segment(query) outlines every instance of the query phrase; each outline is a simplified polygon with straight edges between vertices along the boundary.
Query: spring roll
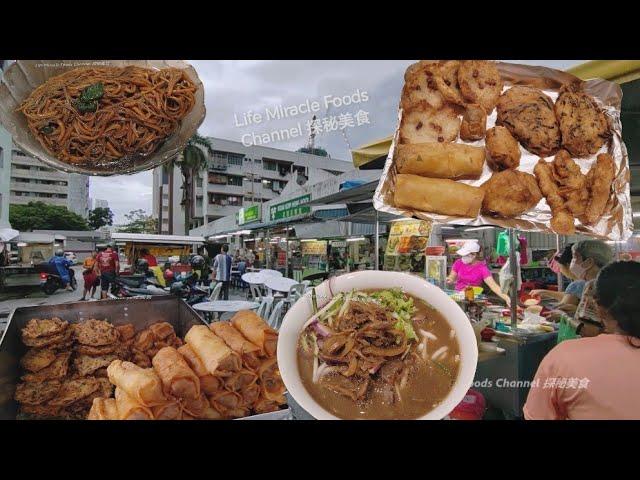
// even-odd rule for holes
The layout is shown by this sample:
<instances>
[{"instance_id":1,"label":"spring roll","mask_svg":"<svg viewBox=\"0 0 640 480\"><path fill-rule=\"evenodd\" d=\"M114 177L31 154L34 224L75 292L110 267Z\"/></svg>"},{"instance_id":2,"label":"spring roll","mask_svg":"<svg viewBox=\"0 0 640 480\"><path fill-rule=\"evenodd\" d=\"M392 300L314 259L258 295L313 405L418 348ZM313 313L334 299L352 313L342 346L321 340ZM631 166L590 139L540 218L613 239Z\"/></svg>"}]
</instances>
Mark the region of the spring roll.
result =
<instances>
[{"instance_id":1,"label":"spring roll","mask_svg":"<svg viewBox=\"0 0 640 480\"><path fill-rule=\"evenodd\" d=\"M239 407L241 404L242 398L238 393L234 392L225 391L223 390L209 397L209 401L212 407L225 416L227 410L232 410Z\"/></svg>"},{"instance_id":2,"label":"spring roll","mask_svg":"<svg viewBox=\"0 0 640 480\"><path fill-rule=\"evenodd\" d=\"M227 346L223 340L218 337L204 325L196 325L191 328L185 337L187 343L203 363L208 373L212 375L216 374L220 370L231 372L238 371L241 367L241 358Z\"/></svg>"},{"instance_id":3,"label":"spring roll","mask_svg":"<svg viewBox=\"0 0 640 480\"><path fill-rule=\"evenodd\" d=\"M204 414L205 410L210 406L208 398L203 394L194 400L190 399L183 399L183 406L184 412L196 418L201 418Z\"/></svg>"},{"instance_id":4,"label":"spring roll","mask_svg":"<svg viewBox=\"0 0 640 480\"><path fill-rule=\"evenodd\" d=\"M166 401L162 387L162 383L160 379L153 369L145 369L138 366L133 363L119 360L114 360L107 369L108 378L111 383L125 392L138 403L146 407L162 404Z\"/></svg>"},{"instance_id":5,"label":"spring roll","mask_svg":"<svg viewBox=\"0 0 640 480\"><path fill-rule=\"evenodd\" d=\"M399 144L395 154L397 171L401 174L413 174L431 178L452 179L479 179L482 173L485 157L484 148L452 143L421 143L417 144Z\"/></svg>"},{"instance_id":6,"label":"spring roll","mask_svg":"<svg viewBox=\"0 0 640 480\"><path fill-rule=\"evenodd\" d=\"M193 399L197 399L200 395L200 382L198 377L190 367L181 354L174 347L164 347L153 357L152 362L154 368L161 380L164 388L165 394L180 398Z\"/></svg>"},{"instance_id":7,"label":"spring roll","mask_svg":"<svg viewBox=\"0 0 640 480\"><path fill-rule=\"evenodd\" d=\"M473 218L477 217L484 197L484 190L448 179L436 179L407 174L397 174L396 179L396 186L394 194L394 202L396 207L405 208L418 211Z\"/></svg>"},{"instance_id":8,"label":"spring roll","mask_svg":"<svg viewBox=\"0 0 640 480\"><path fill-rule=\"evenodd\" d=\"M182 408L179 402L175 400L170 400L165 403L161 405L157 405L151 408L155 420L179 420L182 415Z\"/></svg>"},{"instance_id":9,"label":"spring roll","mask_svg":"<svg viewBox=\"0 0 640 480\"><path fill-rule=\"evenodd\" d=\"M237 329L232 326L230 322L214 322L210 324L210 329L227 344L230 348L241 356L243 361L246 366L252 369L257 369L261 363L259 356L261 349L256 345L247 340Z\"/></svg>"},{"instance_id":10,"label":"spring roll","mask_svg":"<svg viewBox=\"0 0 640 480\"><path fill-rule=\"evenodd\" d=\"M253 406L258 399L261 392L261 387L257 383L253 383L255 384L250 385L239 392L242 398L242 405L249 407Z\"/></svg>"},{"instance_id":11,"label":"spring roll","mask_svg":"<svg viewBox=\"0 0 640 480\"><path fill-rule=\"evenodd\" d=\"M93 399L92 406L87 418L89 420L119 420L119 416L116 401L114 398L107 398L97 397Z\"/></svg>"},{"instance_id":12,"label":"spring roll","mask_svg":"<svg viewBox=\"0 0 640 480\"><path fill-rule=\"evenodd\" d=\"M217 377L209 374L201 360L195 353L188 344L185 344L178 348L178 352L183 356L187 363L198 377L200 382L200 390L207 395L212 395L222 388L223 384L223 381Z\"/></svg>"},{"instance_id":13,"label":"spring roll","mask_svg":"<svg viewBox=\"0 0 640 480\"><path fill-rule=\"evenodd\" d=\"M239 371L234 373L230 376L226 378L224 383L227 390L234 391L239 391L253 384L257 381L258 375L250 370L246 369L242 369Z\"/></svg>"},{"instance_id":14,"label":"spring roll","mask_svg":"<svg viewBox=\"0 0 640 480\"><path fill-rule=\"evenodd\" d=\"M285 392L286 388L282 380L279 372L276 358L271 358L264 361L258 371L258 375L262 392L261 395L268 400L274 400L281 398Z\"/></svg>"},{"instance_id":15,"label":"spring roll","mask_svg":"<svg viewBox=\"0 0 640 480\"><path fill-rule=\"evenodd\" d=\"M137 402L134 398L127 394L125 390L119 387L117 387L115 391L115 399L120 420L153 420L153 414L151 410Z\"/></svg>"},{"instance_id":16,"label":"spring roll","mask_svg":"<svg viewBox=\"0 0 640 480\"><path fill-rule=\"evenodd\" d=\"M261 354L272 358L276 353L278 337L278 332L268 326L264 320L253 311L246 310L237 312L231 320L233 326L245 337L251 342L259 347Z\"/></svg>"}]
</instances>

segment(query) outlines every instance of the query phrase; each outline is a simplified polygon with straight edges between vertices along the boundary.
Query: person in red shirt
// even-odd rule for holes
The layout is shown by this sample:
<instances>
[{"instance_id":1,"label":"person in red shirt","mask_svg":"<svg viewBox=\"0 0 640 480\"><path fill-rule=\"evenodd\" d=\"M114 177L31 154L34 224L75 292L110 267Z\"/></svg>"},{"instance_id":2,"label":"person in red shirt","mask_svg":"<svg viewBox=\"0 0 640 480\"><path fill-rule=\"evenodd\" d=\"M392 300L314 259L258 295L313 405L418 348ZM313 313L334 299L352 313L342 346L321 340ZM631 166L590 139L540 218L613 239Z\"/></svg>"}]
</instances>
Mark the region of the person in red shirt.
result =
<instances>
[{"instance_id":1,"label":"person in red shirt","mask_svg":"<svg viewBox=\"0 0 640 480\"><path fill-rule=\"evenodd\" d=\"M110 286L114 283L116 275L118 274L120 268L118 255L109 244L106 249L98 254L96 257L95 267L101 281L101 298L103 299L107 298L107 293Z\"/></svg>"},{"instance_id":2,"label":"person in red shirt","mask_svg":"<svg viewBox=\"0 0 640 480\"><path fill-rule=\"evenodd\" d=\"M141 249L139 258L145 259L148 263L149 267L153 267L158 266L157 260L155 256L151 254L150 253L147 249Z\"/></svg>"}]
</instances>

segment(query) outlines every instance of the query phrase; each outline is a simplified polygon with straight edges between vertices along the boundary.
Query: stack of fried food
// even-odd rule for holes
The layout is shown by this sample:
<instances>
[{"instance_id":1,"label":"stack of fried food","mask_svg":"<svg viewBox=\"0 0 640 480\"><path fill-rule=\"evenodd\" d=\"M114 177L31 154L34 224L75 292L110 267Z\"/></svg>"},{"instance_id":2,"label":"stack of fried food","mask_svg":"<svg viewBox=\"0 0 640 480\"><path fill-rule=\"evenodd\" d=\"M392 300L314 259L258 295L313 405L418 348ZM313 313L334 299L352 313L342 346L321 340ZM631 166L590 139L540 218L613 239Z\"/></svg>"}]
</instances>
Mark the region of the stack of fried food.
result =
<instances>
[{"instance_id":1,"label":"stack of fried food","mask_svg":"<svg viewBox=\"0 0 640 480\"><path fill-rule=\"evenodd\" d=\"M277 333L253 312L243 311L236 314L230 322L216 322L208 327L204 325L193 326L185 337L185 344L177 348L166 346L160 349L151 360L152 368L143 368L130 362L114 361L108 368L109 380L116 386L114 399L96 398L88 418L97 420L158 419L229 419L278 410L286 401L284 396L285 388L279 373L276 357Z\"/></svg>"},{"instance_id":2,"label":"stack of fried food","mask_svg":"<svg viewBox=\"0 0 640 480\"><path fill-rule=\"evenodd\" d=\"M585 225L593 225L602 217L609 199L611 183L615 175L615 165L610 154L601 153L587 175L583 174L571 157L583 157L596 154L611 136L610 127L605 114L594 99L582 91L581 84L564 85L561 89L556 103L541 90L532 86L516 85L504 90L504 83L494 62L478 60L421 61L407 68L401 100L402 118L394 158L397 175L393 202L397 207L446 215L475 218L480 211L491 217L513 218L532 210L544 196L552 211L551 228L558 233L570 234L575 232L575 218ZM522 153L521 148L541 157L557 155L551 164L541 158L532 175L518 170ZM492 177L478 188L456 180L480 179L486 158ZM496 126L486 129L487 118L497 109ZM459 139L472 145L454 143Z\"/></svg>"},{"instance_id":3,"label":"stack of fried food","mask_svg":"<svg viewBox=\"0 0 640 480\"><path fill-rule=\"evenodd\" d=\"M149 368L152 364L151 359L163 348L169 346L177 348L183 345L183 341L177 336L171 324L167 322L158 322L139 332L132 335L130 347L131 349L131 361L139 366L143 368Z\"/></svg>"},{"instance_id":4,"label":"stack of fried food","mask_svg":"<svg viewBox=\"0 0 640 480\"><path fill-rule=\"evenodd\" d=\"M89 366L85 360L87 349L108 345L112 340L114 334L100 327L96 330L89 328L78 330L67 322L55 317L50 319L31 319L21 331L22 341L29 349L20 362L24 372L18 385L14 397L19 404L21 413L38 417L57 418L84 418L95 397L110 397L113 389L107 379L91 375L106 362L110 363L111 359L96 360L96 366ZM76 354L76 347L84 350L85 354ZM85 343L78 343L78 334Z\"/></svg>"}]
</instances>

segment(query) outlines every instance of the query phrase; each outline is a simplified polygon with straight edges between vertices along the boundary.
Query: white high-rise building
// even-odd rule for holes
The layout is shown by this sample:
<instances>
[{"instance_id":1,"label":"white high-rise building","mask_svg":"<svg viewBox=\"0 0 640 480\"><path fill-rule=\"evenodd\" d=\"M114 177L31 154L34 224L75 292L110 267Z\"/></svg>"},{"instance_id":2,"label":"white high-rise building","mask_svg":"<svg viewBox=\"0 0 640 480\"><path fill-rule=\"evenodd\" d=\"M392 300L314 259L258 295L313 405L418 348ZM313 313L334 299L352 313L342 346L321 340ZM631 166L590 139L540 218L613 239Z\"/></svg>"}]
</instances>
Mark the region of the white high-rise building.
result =
<instances>
[{"instance_id":1,"label":"white high-rise building","mask_svg":"<svg viewBox=\"0 0 640 480\"><path fill-rule=\"evenodd\" d=\"M99 199L91 199L91 209L102 208L107 208L109 207L108 202L107 200Z\"/></svg>"},{"instance_id":2,"label":"white high-rise building","mask_svg":"<svg viewBox=\"0 0 640 480\"><path fill-rule=\"evenodd\" d=\"M267 201L279 196L290 181L302 181L306 178L313 177L317 180L353 169L352 163L327 157L260 146L246 146L239 142L217 138L211 138L214 150L213 157L209 159L208 168L200 172L194 181L194 196L190 206L192 223L189 228L185 229L185 214L182 204L182 176L179 168L171 168L165 164L153 170L153 217L158 219L159 233L180 235L187 234L189 230L236 212L242 207Z\"/></svg>"},{"instance_id":3,"label":"white high-rise building","mask_svg":"<svg viewBox=\"0 0 640 480\"><path fill-rule=\"evenodd\" d=\"M0 228L9 228L10 182L11 160L12 140L11 135L0 125Z\"/></svg>"}]
</instances>

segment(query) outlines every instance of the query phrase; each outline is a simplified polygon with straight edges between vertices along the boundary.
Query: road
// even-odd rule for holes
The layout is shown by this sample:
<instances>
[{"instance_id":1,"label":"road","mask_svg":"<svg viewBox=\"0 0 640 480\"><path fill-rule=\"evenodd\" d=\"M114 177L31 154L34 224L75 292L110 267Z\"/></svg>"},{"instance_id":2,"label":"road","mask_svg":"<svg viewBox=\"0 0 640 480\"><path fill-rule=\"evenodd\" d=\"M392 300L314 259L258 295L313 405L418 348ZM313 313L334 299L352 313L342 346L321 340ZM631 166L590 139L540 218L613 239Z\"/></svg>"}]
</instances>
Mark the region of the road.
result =
<instances>
[{"instance_id":1,"label":"road","mask_svg":"<svg viewBox=\"0 0 640 480\"><path fill-rule=\"evenodd\" d=\"M55 294L48 296L38 287L19 287L11 288L4 292L0 293L0 317L8 315L14 309L20 307L39 305L48 305L65 303L77 301L81 298L84 287L81 265L73 267L78 285L76 291L70 292L63 290L58 290ZM96 296L99 296L99 290Z\"/></svg>"}]
</instances>

